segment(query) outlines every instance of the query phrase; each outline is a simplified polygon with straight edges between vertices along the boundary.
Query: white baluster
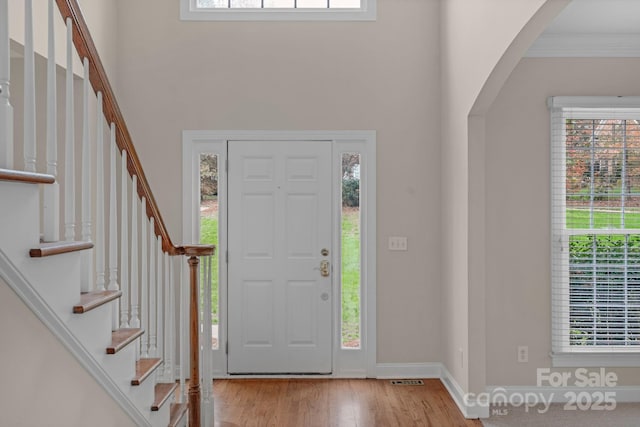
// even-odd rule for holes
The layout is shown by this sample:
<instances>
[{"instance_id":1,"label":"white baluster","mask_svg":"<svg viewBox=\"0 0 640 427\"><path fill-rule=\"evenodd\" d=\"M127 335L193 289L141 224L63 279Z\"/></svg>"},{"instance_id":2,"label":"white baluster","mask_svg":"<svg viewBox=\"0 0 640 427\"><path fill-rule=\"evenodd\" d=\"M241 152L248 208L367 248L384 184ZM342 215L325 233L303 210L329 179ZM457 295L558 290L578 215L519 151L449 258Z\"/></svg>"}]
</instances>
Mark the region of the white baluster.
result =
<instances>
[{"instance_id":1,"label":"white baluster","mask_svg":"<svg viewBox=\"0 0 640 427\"><path fill-rule=\"evenodd\" d=\"M128 209L128 196L127 185L128 181L127 158L127 152L123 150L121 161L121 237L120 241L121 265L120 279L121 289L123 293L120 302L120 328L129 328L129 269L128 265L129 261L128 252L129 245L128 228L128 220L129 216Z\"/></svg>"},{"instance_id":2,"label":"white baluster","mask_svg":"<svg viewBox=\"0 0 640 427\"><path fill-rule=\"evenodd\" d=\"M103 97L102 92L98 92L97 97L97 110L96 141L96 205L96 247L95 251L96 267L96 289L99 291L105 291L105 250L106 242L105 237L104 202L105 198L104 179L104 127L103 104Z\"/></svg>"},{"instance_id":3,"label":"white baluster","mask_svg":"<svg viewBox=\"0 0 640 427\"><path fill-rule=\"evenodd\" d=\"M8 0L0 0L0 168L13 169L13 108L10 102L10 53L9 24L8 19L9 13L8 4Z\"/></svg>"},{"instance_id":4,"label":"white baluster","mask_svg":"<svg viewBox=\"0 0 640 427\"><path fill-rule=\"evenodd\" d=\"M141 251L142 261L141 265L142 269L141 275L142 275L140 286L141 300L141 327L146 331L148 331L149 320L147 298L147 290L150 282L148 277L154 273L149 274L149 270L153 271L153 247L152 243L147 236L148 227L148 223L145 212L146 202L146 197L142 197L141 204L142 207L141 212L142 219L141 230ZM145 358L149 357L148 344L148 332L145 332L142 336L140 341L141 349L140 348L141 357Z\"/></svg>"},{"instance_id":5,"label":"white baluster","mask_svg":"<svg viewBox=\"0 0 640 427\"><path fill-rule=\"evenodd\" d=\"M32 0L25 0L25 33L24 56L24 153L25 171L32 172L36 172L36 118L35 95L35 61L33 39L33 31Z\"/></svg>"},{"instance_id":6,"label":"white baluster","mask_svg":"<svg viewBox=\"0 0 640 427\"><path fill-rule=\"evenodd\" d=\"M155 311L156 307L155 302L155 297L157 285L156 268L156 244L154 227L155 225L155 218L150 218L150 233L149 237L150 241L149 244L150 250L149 254L150 258L150 269L149 292L149 304L148 308L149 312L149 323L148 327L149 341L149 352L152 357L157 357L157 350L155 340L155 322L156 316Z\"/></svg>"},{"instance_id":7,"label":"white baluster","mask_svg":"<svg viewBox=\"0 0 640 427\"><path fill-rule=\"evenodd\" d=\"M165 373L164 377L166 381L173 382L175 379L175 375L173 363L173 357L176 346L174 341L175 319L175 301L173 273L173 266L168 253L163 253L164 263L164 283L165 287L166 315L164 332L165 340L164 353Z\"/></svg>"},{"instance_id":8,"label":"white baluster","mask_svg":"<svg viewBox=\"0 0 640 427\"><path fill-rule=\"evenodd\" d=\"M138 233L138 222L139 220L137 210L138 204L139 202L137 190L137 176L133 174L132 181L131 208L131 218L132 222L131 227L131 251L130 258L131 262L130 269L131 276L130 280L131 294L130 292L131 304L131 313L130 324L132 328L140 328L139 311L139 281L138 250L138 242L139 238Z\"/></svg>"},{"instance_id":9,"label":"white baluster","mask_svg":"<svg viewBox=\"0 0 640 427\"><path fill-rule=\"evenodd\" d=\"M200 258L204 261L202 266L204 279L202 284L203 288L203 302L202 306L204 312L202 318L203 325L202 330L203 336L201 365L202 363L202 376L203 380L202 389L202 414L203 420L202 425L208 426L213 424L213 405L211 404L212 394L212 375L211 371L212 365L212 324L211 301L211 285L212 263L212 255Z\"/></svg>"},{"instance_id":10,"label":"white baluster","mask_svg":"<svg viewBox=\"0 0 640 427\"><path fill-rule=\"evenodd\" d=\"M183 259L182 258L180 263L179 290L179 367L180 392L178 394L178 404L187 401L187 390L185 382L186 366L186 333L185 333L187 324L185 320L187 303L187 294L184 290L185 279L185 271Z\"/></svg>"},{"instance_id":11,"label":"white baluster","mask_svg":"<svg viewBox=\"0 0 640 427\"><path fill-rule=\"evenodd\" d=\"M108 290L117 292L120 288L118 281L117 236L117 215L116 176L117 172L116 165L116 151L117 151L115 131L115 124L111 122L110 131L110 147L109 192L109 281ZM115 330L118 328L119 320L119 304L113 304L112 329Z\"/></svg>"},{"instance_id":12,"label":"white baluster","mask_svg":"<svg viewBox=\"0 0 640 427\"><path fill-rule=\"evenodd\" d=\"M153 308L156 318L156 320L151 332L151 340L152 350L154 354L158 355L159 348L161 351L163 347L163 316L164 312L163 295L163 277L162 270L163 272L162 255L162 240L161 236L157 236L157 244L156 249L157 263L156 265L157 269L155 289L156 295L156 301Z\"/></svg>"},{"instance_id":13,"label":"white baluster","mask_svg":"<svg viewBox=\"0 0 640 427\"><path fill-rule=\"evenodd\" d=\"M91 242L92 238L92 213L91 209L92 193L91 170L92 154L90 137L89 132L89 97L90 93L89 70L89 63L88 58L83 58L83 65L84 78L83 83L83 101L82 124L82 162L81 169L82 175L81 226L81 239L86 242ZM86 292L93 290L93 254L90 250L83 253L81 291Z\"/></svg>"},{"instance_id":14,"label":"white baluster","mask_svg":"<svg viewBox=\"0 0 640 427\"><path fill-rule=\"evenodd\" d=\"M47 70L47 133L46 137L47 147L47 173L57 178L57 106L56 73L55 46L54 11L55 5L54 0L49 0L48 17L48 47ZM44 186L43 193L43 236L45 241L59 241L59 217L60 213L59 200L59 184L56 179L54 183Z\"/></svg>"},{"instance_id":15,"label":"white baluster","mask_svg":"<svg viewBox=\"0 0 640 427\"><path fill-rule=\"evenodd\" d=\"M74 121L74 103L73 86L74 82L73 69L73 52L72 23L71 18L67 18L66 22L67 28L67 58L66 81L66 108L65 131L65 179L64 183L65 187L65 241L71 241L75 240L75 172Z\"/></svg>"}]
</instances>

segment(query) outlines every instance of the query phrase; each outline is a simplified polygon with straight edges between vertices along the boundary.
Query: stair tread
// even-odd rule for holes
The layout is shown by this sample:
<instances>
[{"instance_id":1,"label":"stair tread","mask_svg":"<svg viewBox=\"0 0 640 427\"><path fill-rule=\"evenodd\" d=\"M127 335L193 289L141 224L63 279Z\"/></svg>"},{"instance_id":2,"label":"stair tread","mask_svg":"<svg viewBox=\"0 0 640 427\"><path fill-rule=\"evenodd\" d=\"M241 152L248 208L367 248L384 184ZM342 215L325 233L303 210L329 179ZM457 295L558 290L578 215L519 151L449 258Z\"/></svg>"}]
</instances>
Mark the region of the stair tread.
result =
<instances>
[{"instance_id":1,"label":"stair tread","mask_svg":"<svg viewBox=\"0 0 640 427\"><path fill-rule=\"evenodd\" d=\"M126 347L129 344L134 341L144 333L144 330L140 328L122 328L112 332L112 342L110 346L106 350L106 354L114 354Z\"/></svg>"},{"instance_id":2,"label":"stair tread","mask_svg":"<svg viewBox=\"0 0 640 427\"><path fill-rule=\"evenodd\" d=\"M48 242L42 243L36 248L31 249L29 252L30 256L36 258L43 257L90 249L94 247L93 243L82 241L61 241L59 242Z\"/></svg>"},{"instance_id":3,"label":"stair tread","mask_svg":"<svg viewBox=\"0 0 640 427\"><path fill-rule=\"evenodd\" d=\"M79 314L84 313L116 299L122 295L122 291L93 291L95 292L82 293L80 303L73 307L73 313Z\"/></svg>"},{"instance_id":4,"label":"stair tread","mask_svg":"<svg viewBox=\"0 0 640 427\"><path fill-rule=\"evenodd\" d=\"M0 169L0 180L5 181L12 181L30 184L50 184L55 182L55 178L53 175L38 173L29 172L14 170L4 169Z\"/></svg>"},{"instance_id":5,"label":"stair tread","mask_svg":"<svg viewBox=\"0 0 640 427\"><path fill-rule=\"evenodd\" d=\"M170 419L168 427L176 427L184 417L188 410L188 403L172 403L170 409Z\"/></svg>"},{"instance_id":6,"label":"stair tread","mask_svg":"<svg viewBox=\"0 0 640 427\"><path fill-rule=\"evenodd\" d=\"M174 392L177 387L177 383L173 382L174 383L159 383L155 385L155 399L153 405L152 403L151 411L158 411L162 405L166 403L168 399L172 396Z\"/></svg>"},{"instance_id":7,"label":"stair tread","mask_svg":"<svg viewBox=\"0 0 640 427\"><path fill-rule=\"evenodd\" d=\"M144 358L136 361L136 373L134 377L131 382L132 385L140 385L145 379L149 377L152 372L159 367L163 360L159 358Z\"/></svg>"}]
</instances>

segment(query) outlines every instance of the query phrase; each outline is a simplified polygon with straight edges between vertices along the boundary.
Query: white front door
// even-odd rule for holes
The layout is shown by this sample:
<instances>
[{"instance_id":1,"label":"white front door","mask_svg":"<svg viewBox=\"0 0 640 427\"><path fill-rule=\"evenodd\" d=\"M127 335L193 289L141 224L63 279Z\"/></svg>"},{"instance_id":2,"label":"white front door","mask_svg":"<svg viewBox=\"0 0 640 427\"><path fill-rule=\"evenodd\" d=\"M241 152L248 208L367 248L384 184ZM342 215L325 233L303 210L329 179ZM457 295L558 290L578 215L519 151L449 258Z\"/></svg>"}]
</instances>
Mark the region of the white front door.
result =
<instances>
[{"instance_id":1,"label":"white front door","mask_svg":"<svg viewBox=\"0 0 640 427\"><path fill-rule=\"evenodd\" d=\"M230 141L228 148L229 169L228 174L228 372L238 374L297 373L331 373L332 369L332 225L332 145L330 141Z\"/></svg>"}]
</instances>

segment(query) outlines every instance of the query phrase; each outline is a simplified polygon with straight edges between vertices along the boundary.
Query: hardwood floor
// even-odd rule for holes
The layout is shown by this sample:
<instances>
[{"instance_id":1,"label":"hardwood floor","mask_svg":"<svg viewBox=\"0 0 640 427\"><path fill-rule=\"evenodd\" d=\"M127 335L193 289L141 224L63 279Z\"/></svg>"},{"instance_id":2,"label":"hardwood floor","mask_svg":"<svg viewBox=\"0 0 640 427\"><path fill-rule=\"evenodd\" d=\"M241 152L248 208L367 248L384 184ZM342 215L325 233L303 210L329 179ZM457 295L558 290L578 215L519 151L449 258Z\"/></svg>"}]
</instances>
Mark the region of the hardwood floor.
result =
<instances>
[{"instance_id":1,"label":"hardwood floor","mask_svg":"<svg viewBox=\"0 0 640 427\"><path fill-rule=\"evenodd\" d=\"M391 385L389 380L327 379L231 379L233 380L214 380L214 401L215 427L360 427L449 427L483 426L479 420L465 420L443 385L439 380L425 380L423 386L409 386Z\"/></svg>"}]
</instances>

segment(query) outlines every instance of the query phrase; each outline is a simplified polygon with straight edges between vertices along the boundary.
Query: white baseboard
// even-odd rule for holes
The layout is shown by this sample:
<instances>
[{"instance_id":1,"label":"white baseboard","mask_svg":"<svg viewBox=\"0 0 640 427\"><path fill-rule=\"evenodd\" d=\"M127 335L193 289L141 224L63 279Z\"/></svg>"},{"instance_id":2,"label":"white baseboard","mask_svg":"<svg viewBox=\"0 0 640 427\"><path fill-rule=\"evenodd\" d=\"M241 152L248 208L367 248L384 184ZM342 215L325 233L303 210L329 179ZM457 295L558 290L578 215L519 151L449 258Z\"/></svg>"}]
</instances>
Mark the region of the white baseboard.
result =
<instances>
[{"instance_id":1,"label":"white baseboard","mask_svg":"<svg viewBox=\"0 0 640 427\"><path fill-rule=\"evenodd\" d=\"M452 398L462 413L465 418L470 419L486 418L489 417L489 407L488 402L483 399L479 399L475 396L465 392L450 373L443 364L441 380L447 389Z\"/></svg>"},{"instance_id":2,"label":"white baseboard","mask_svg":"<svg viewBox=\"0 0 640 427\"><path fill-rule=\"evenodd\" d=\"M541 396L547 401L554 403L564 403L570 401L574 395L581 392L594 393L615 392L615 401L619 403L640 402L640 386L591 387L551 387L547 386L543 387L533 386L487 386L486 391L490 394L490 403L507 401L528 396Z\"/></svg>"},{"instance_id":3,"label":"white baseboard","mask_svg":"<svg viewBox=\"0 0 640 427\"><path fill-rule=\"evenodd\" d=\"M440 379L442 374L443 367L442 363L380 363L376 365L376 379L401 379L418 378L431 379L435 378Z\"/></svg>"}]
</instances>

